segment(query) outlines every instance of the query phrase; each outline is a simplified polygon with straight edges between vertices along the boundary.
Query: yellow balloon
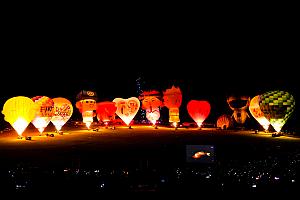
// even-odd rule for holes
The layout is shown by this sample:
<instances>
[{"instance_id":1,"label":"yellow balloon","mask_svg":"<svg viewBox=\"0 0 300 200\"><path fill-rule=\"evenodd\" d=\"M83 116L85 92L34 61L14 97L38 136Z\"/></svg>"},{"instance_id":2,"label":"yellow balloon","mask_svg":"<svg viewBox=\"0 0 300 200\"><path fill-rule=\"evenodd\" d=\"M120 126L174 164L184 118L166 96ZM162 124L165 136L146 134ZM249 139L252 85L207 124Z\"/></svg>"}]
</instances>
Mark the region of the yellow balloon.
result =
<instances>
[{"instance_id":1,"label":"yellow balloon","mask_svg":"<svg viewBox=\"0 0 300 200\"><path fill-rule=\"evenodd\" d=\"M22 96L17 96L19 97L14 97L7 100L4 105L3 108L2 112L5 116L5 120L10 123L15 130L16 130L19 135L23 135L22 134L32 120L34 119L36 111L34 103L30 98Z\"/></svg>"}]
</instances>

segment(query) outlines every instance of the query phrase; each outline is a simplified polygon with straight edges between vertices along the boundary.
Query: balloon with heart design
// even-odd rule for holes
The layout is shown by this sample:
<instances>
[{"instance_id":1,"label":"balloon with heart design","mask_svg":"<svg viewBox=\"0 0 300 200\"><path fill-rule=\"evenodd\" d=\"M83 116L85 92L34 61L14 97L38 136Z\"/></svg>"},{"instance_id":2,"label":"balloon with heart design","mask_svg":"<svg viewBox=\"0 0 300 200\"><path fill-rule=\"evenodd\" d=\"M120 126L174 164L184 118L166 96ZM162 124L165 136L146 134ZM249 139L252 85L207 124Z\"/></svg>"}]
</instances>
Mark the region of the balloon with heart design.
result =
<instances>
[{"instance_id":1,"label":"balloon with heart design","mask_svg":"<svg viewBox=\"0 0 300 200\"><path fill-rule=\"evenodd\" d=\"M203 122L208 116L210 112L211 108L211 107L208 101L198 100L192 100L188 102L187 107L188 112L192 119L197 123L198 127L202 127L201 126Z\"/></svg>"},{"instance_id":2,"label":"balloon with heart design","mask_svg":"<svg viewBox=\"0 0 300 200\"><path fill-rule=\"evenodd\" d=\"M115 102L117 108L116 113L128 126L137 113L140 107L140 102L138 98L134 97L131 97L127 99L120 98L116 98L112 101Z\"/></svg>"}]
</instances>

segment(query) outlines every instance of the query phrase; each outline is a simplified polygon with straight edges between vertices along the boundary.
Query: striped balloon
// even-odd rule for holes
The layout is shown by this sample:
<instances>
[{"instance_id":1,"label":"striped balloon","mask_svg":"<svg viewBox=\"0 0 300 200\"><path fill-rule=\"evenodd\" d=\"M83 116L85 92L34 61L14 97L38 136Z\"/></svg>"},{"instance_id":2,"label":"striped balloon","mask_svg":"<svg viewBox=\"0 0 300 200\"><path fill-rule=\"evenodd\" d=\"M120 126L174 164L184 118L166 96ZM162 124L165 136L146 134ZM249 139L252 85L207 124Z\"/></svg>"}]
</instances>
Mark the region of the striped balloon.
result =
<instances>
[{"instance_id":1,"label":"striped balloon","mask_svg":"<svg viewBox=\"0 0 300 200\"><path fill-rule=\"evenodd\" d=\"M217 127L223 129L227 129L231 127L233 123L232 120L233 119L229 116L230 115L225 114L221 115L219 118L218 116L217 123Z\"/></svg>"}]
</instances>

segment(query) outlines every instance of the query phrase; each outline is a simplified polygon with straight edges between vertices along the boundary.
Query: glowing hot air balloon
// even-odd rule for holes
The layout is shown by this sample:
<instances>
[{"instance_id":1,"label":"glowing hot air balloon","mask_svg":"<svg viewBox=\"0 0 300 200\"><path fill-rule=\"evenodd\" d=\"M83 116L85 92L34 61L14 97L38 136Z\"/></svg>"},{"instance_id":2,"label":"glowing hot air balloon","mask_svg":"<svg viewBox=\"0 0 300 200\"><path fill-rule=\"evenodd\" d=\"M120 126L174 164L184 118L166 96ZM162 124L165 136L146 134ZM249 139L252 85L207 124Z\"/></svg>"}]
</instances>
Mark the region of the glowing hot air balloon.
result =
<instances>
[{"instance_id":1,"label":"glowing hot air balloon","mask_svg":"<svg viewBox=\"0 0 300 200\"><path fill-rule=\"evenodd\" d=\"M277 132L280 132L282 128L293 112L295 108L295 100L293 96L287 92L283 91L275 90L277 91L273 91L267 92L265 93L260 96L259 105L261 110L264 114L266 118L270 121L270 123Z\"/></svg>"},{"instance_id":2,"label":"glowing hot air balloon","mask_svg":"<svg viewBox=\"0 0 300 200\"><path fill-rule=\"evenodd\" d=\"M116 113L127 125L128 126L137 113L140 107L140 103L139 99L135 97L133 97L126 99L120 98L116 98L112 101L116 103L116 107L117 107Z\"/></svg>"},{"instance_id":3,"label":"glowing hot air balloon","mask_svg":"<svg viewBox=\"0 0 300 200\"><path fill-rule=\"evenodd\" d=\"M163 105L161 100L159 98L159 92L154 90L150 91L147 91L143 92L139 98L140 99L142 100L142 109L145 109L146 111L146 117L154 126L156 123L156 122L160 117L160 112L159 108Z\"/></svg>"},{"instance_id":4,"label":"glowing hot air balloon","mask_svg":"<svg viewBox=\"0 0 300 200\"><path fill-rule=\"evenodd\" d=\"M266 132L268 129L270 124L269 120L265 117L263 112L261 110L259 104L259 100L260 98L258 94L257 96L253 97L250 102L249 109L249 110L251 114L265 130Z\"/></svg>"},{"instance_id":5,"label":"glowing hot air balloon","mask_svg":"<svg viewBox=\"0 0 300 200\"><path fill-rule=\"evenodd\" d=\"M40 134L41 134L48 125L49 124L51 119L54 114L54 103L52 99L46 96L37 96L32 98L33 102L34 102L36 107L36 111L35 118L31 121L34 126L39 130Z\"/></svg>"},{"instance_id":6,"label":"glowing hot air balloon","mask_svg":"<svg viewBox=\"0 0 300 200\"><path fill-rule=\"evenodd\" d=\"M187 110L192 119L196 122L199 128L200 128L203 122L208 116L210 112L211 107L210 106L209 102L207 101L192 100L188 102L187 106Z\"/></svg>"},{"instance_id":7,"label":"glowing hot air balloon","mask_svg":"<svg viewBox=\"0 0 300 200\"><path fill-rule=\"evenodd\" d=\"M5 116L5 120L10 123L12 127L16 130L19 136L22 136L22 134L26 128L33 119L35 116L36 111L34 103L30 98L22 96L17 96L19 97L14 97L7 100L4 105L3 108L2 112Z\"/></svg>"},{"instance_id":8,"label":"glowing hot air balloon","mask_svg":"<svg viewBox=\"0 0 300 200\"><path fill-rule=\"evenodd\" d=\"M93 112L96 111L96 108L97 95L95 92L91 91L87 91L83 90L77 95L76 100L77 98L76 107L78 108L82 115L83 121L86 125L88 130L93 121L93 117L94 117L97 115Z\"/></svg>"},{"instance_id":9,"label":"glowing hot air balloon","mask_svg":"<svg viewBox=\"0 0 300 200\"><path fill-rule=\"evenodd\" d=\"M62 127L71 117L73 113L73 108L72 104L68 99L60 97L58 97L52 99L54 103L54 114L52 118L51 117L51 122L53 123L56 128L57 131L60 131Z\"/></svg>"},{"instance_id":10,"label":"glowing hot air balloon","mask_svg":"<svg viewBox=\"0 0 300 200\"><path fill-rule=\"evenodd\" d=\"M235 96L230 96L227 100L227 102L229 106L234 112L233 111L233 116L235 120L237 123L242 125L244 124L246 120L249 116L247 112L248 107L250 103L250 97L244 96L237 97Z\"/></svg>"},{"instance_id":11,"label":"glowing hot air balloon","mask_svg":"<svg viewBox=\"0 0 300 200\"><path fill-rule=\"evenodd\" d=\"M174 123L172 124L176 127L178 122L180 122L179 113L179 107L181 106L182 100L182 95L181 91L179 87L174 87L174 84L171 89L167 89L164 93L163 91L163 100L164 106L166 106L169 110L169 122Z\"/></svg>"},{"instance_id":12,"label":"glowing hot air balloon","mask_svg":"<svg viewBox=\"0 0 300 200\"><path fill-rule=\"evenodd\" d=\"M229 115L225 114L221 115L219 118L218 116L217 123L217 127L223 129L223 130L226 129L230 128L232 125L232 119Z\"/></svg>"},{"instance_id":13,"label":"glowing hot air balloon","mask_svg":"<svg viewBox=\"0 0 300 200\"><path fill-rule=\"evenodd\" d=\"M117 103L113 102L105 101L106 102L101 102L97 103L97 108L96 113L97 111L97 117L98 121L104 122L106 126L107 126L109 122L113 121L115 118L115 113L117 109L116 104Z\"/></svg>"}]
</instances>

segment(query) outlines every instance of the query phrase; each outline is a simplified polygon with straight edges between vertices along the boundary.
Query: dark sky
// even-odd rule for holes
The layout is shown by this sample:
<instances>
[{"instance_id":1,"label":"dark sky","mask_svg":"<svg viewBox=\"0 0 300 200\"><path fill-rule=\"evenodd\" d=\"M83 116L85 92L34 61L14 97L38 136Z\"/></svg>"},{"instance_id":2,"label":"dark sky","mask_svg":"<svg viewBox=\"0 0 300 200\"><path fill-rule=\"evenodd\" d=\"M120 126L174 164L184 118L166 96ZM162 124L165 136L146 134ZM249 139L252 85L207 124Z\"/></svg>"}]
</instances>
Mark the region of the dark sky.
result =
<instances>
[{"instance_id":1,"label":"dark sky","mask_svg":"<svg viewBox=\"0 0 300 200\"><path fill-rule=\"evenodd\" d=\"M299 67L299 33L291 18L280 17L272 19L270 17L236 16L227 17L210 15L203 18L183 17L145 17L117 18L96 21L88 20L76 20L48 19L41 21L36 18L29 20L19 18L4 25L1 40L1 86L2 102L9 97L21 95L31 97L38 95L45 95L51 97L63 96L75 101L76 94L82 89L96 90L100 100L113 100L116 96L125 98L136 95L136 88L135 81L140 75L145 81L145 88L150 89L164 90L174 85L181 87L185 99L208 99L214 102L225 102L226 95L235 94L243 94L253 96L270 90L279 89L290 91L299 100L299 89L297 67Z\"/></svg>"},{"instance_id":2,"label":"dark sky","mask_svg":"<svg viewBox=\"0 0 300 200\"><path fill-rule=\"evenodd\" d=\"M298 31L290 18L276 18L247 16L231 17L209 15L204 18L181 17L172 19L166 16L161 17L133 18L113 18L97 24L93 21L75 20L65 21L61 19L40 21L36 18L30 21L20 18L3 26L1 41L1 83L8 79L12 82L16 83L17 87L7 86L1 89L6 94L17 94L21 93L30 95L44 91L52 94L57 93L62 95L66 92L70 95L85 87L97 87L98 93L118 95L129 89L124 89L125 85L140 75L147 77L151 82L188 81L194 85L199 85L204 90L224 91L228 92L249 89L256 91L267 89L271 86L294 87L297 76L296 69L299 65L298 53L299 42ZM116 87L121 84L123 88ZM157 85L163 87L162 83Z\"/></svg>"}]
</instances>

